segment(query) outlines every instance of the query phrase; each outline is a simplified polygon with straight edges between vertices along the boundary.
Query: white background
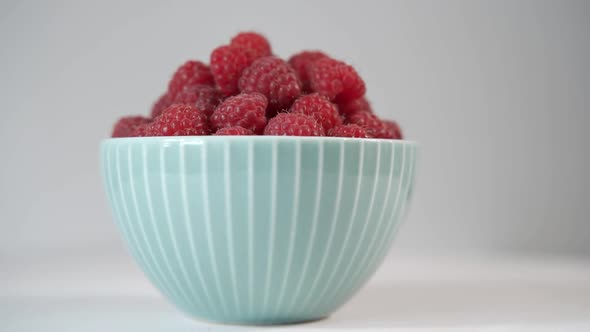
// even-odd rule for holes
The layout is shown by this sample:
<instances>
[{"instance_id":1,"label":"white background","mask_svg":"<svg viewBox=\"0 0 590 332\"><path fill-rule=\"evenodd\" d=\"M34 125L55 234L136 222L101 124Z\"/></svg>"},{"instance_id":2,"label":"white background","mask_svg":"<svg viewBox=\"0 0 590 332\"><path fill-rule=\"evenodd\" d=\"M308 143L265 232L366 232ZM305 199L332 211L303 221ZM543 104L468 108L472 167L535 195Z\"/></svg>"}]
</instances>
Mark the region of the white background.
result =
<instances>
[{"instance_id":1,"label":"white background","mask_svg":"<svg viewBox=\"0 0 590 332\"><path fill-rule=\"evenodd\" d=\"M115 120L124 114L146 114L176 67L189 58L207 61L210 51L240 30L255 29L269 36L276 54L286 57L301 49L321 49L356 66L368 84L368 95L378 113L401 122L407 137L422 144L415 197L408 221L399 235L395 250L412 253L455 252L590 256L590 175L590 152L587 130L590 120L590 3L582 1L300 1L192 1L188 3L96 1L0 1L0 137L2 144L0 171L0 257L12 259L33 255L60 255L65 252L98 251L120 255L123 250L111 220L99 176L98 145L108 135Z\"/></svg>"},{"instance_id":2,"label":"white background","mask_svg":"<svg viewBox=\"0 0 590 332\"><path fill-rule=\"evenodd\" d=\"M583 1L356 1L207 1L170 4L166 2L4 1L0 3L0 84L2 160L0 167L0 254L11 257L77 250L107 251L119 255L122 250L106 204L99 176L98 144L108 135L116 118L126 114L146 114L177 66L189 58L207 61L210 51L240 30L255 29L269 36L276 54L286 57L302 49L322 49L355 65L368 83L368 95L378 113L401 122L407 137L422 144L415 197L409 219L398 238L396 249L411 252L528 253L590 256L590 175L590 152L587 133L590 116L590 5Z\"/></svg>"},{"instance_id":3,"label":"white background","mask_svg":"<svg viewBox=\"0 0 590 332\"><path fill-rule=\"evenodd\" d=\"M108 137L115 119L126 114L147 114L153 101L162 93L172 72L187 59L207 60L211 50L241 30L255 29L270 38L275 54L285 57L303 49L321 49L354 65L366 80L369 98L378 114L399 121L407 137L421 143L420 159L413 205L393 249L395 257L415 256L536 257L540 259L590 259L590 153L588 133L590 115L590 1L191 1L186 3L158 1L1 1L0 6L0 223L0 273L13 273L16 279L37 278L57 269L52 262L66 262L76 257L89 261L113 262L127 257L111 219L101 184L98 155L99 140Z\"/></svg>"}]
</instances>

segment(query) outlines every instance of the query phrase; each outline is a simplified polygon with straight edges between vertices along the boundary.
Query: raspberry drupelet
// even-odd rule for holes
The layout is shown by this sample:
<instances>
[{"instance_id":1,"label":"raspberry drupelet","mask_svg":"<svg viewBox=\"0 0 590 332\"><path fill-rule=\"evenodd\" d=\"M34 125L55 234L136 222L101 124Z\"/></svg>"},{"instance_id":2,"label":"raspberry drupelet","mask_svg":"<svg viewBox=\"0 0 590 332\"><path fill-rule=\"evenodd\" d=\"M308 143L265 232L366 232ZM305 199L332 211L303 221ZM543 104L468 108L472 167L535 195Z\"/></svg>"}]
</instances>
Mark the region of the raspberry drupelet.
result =
<instances>
[{"instance_id":1,"label":"raspberry drupelet","mask_svg":"<svg viewBox=\"0 0 590 332\"><path fill-rule=\"evenodd\" d=\"M267 120L265 116L265 113L268 102L265 96L259 93L244 93L228 98L221 103L213 113L210 118L210 122L214 130L218 130L222 128L229 127L239 126L252 131L257 134L261 134L265 128Z\"/></svg>"},{"instance_id":2,"label":"raspberry drupelet","mask_svg":"<svg viewBox=\"0 0 590 332\"><path fill-rule=\"evenodd\" d=\"M312 63L309 67L308 74L312 91L317 92L324 95L330 99L338 103L345 102L359 98L363 96L366 90L364 82L353 67L348 65L344 62L329 58L322 58Z\"/></svg>"},{"instance_id":3,"label":"raspberry drupelet","mask_svg":"<svg viewBox=\"0 0 590 332\"><path fill-rule=\"evenodd\" d=\"M207 116L201 111L189 105L177 104L173 104L164 110L161 115L156 118L147 130L147 134L151 136L179 136L194 135L201 136L210 134L210 129L207 122Z\"/></svg>"},{"instance_id":4,"label":"raspberry drupelet","mask_svg":"<svg viewBox=\"0 0 590 332\"><path fill-rule=\"evenodd\" d=\"M253 62L251 66L245 69L239 81L239 88L241 92L257 92L261 93L267 97L269 104L269 116L274 116L273 112L289 108L293 102L301 93L301 89L299 81L292 68L282 59L272 56L260 58Z\"/></svg>"},{"instance_id":5,"label":"raspberry drupelet","mask_svg":"<svg viewBox=\"0 0 590 332\"><path fill-rule=\"evenodd\" d=\"M143 116L127 116L119 119L113 128L112 137L128 137L133 136L135 128L143 124L149 123L151 120Z\"/></svg>"},{"instance_id":6,"label":"raspberry drupelet","mask_svg":"<svg viewBox=\"0 0 590 332\"><path fill-rule=\"evenodd\" d=\"M264 135L297 136L325 136L325 132L323 128L316 120L309 116L303 114L293 113L279 113L274 118L270 119L264 131Z\"/></svg>"},{"instance_id":7,"label":"raspberry drupelet","mask_svg":"<svg viewBox=\"0 0 590 332\"><path fill-rule=\"evenodd\" d=\"M244 70L250 65L252 60L246 48L229 45L225 45L215 49L210 55L211 70L215 83L222 94L227 97L237 94L239 92L238 85L238 81Z\"/></svg>"},{"instance_id":8,"label":"raspberry drupelet","mask_svg":"<svg viewBox=\"0 0 590 332\"><path fill-rule=\"evenodd\" d=\"M266 38L260 34L253 32L242 32L235 36L231 40L230 45L240 47L246 49L251 61L264 56L270 56L272 52L270 44Z\"/></svg>"},{"instance_id":9,"label":"raspberry drupelet","mask_svg":"<svg viewBox=\"0 0 590 332\"><path fill-rule=\"evenodd\" d=\"M328 132L328 136L339 137L343 137L366 138L372 138L365 128L355 124L350 124L344 125L337 126L333 128Z\"/></svg>"},{"instance_id":10,"label":"raspberry drupelet","mask_svg":"<svg viewBox=\"0 0 590 332\"><path fill-rule=\"evenodd\" d=\"M327 132L335 126L342 124L342 120L339 114L336 106L325 97L317 93L306 95L304 95L298 98L293 104L290 109L290 112L304 114L310 116L316 120L324 129Z\"/></svg>"},{"instance_id":11,"label":"raspberry drupelet","mask_svg":"<svg viewBox=\"0 0 590 332\"><path fill-rule=\"evenodd\" d=\"M190 86L198 84L209 85L213 85L213 76L209 67L200 61L189 60L177 69L169 83L168 88L168 93L171 99L174 99L176 95L183 90L186 86Z\"/></svg>"},{"instance_id":12,"label":"raspberry drupelet","mask_svg":"<svg viewBox=\"0 0 590 332\"><path fill-rule=\"evenodd\" d=\"M230 136L249 135L254 135L254 132L248 129L238 126L234 126L232 127L227 127L217 130L214 135L219 136Z\"/></svg>"}]
</instances>

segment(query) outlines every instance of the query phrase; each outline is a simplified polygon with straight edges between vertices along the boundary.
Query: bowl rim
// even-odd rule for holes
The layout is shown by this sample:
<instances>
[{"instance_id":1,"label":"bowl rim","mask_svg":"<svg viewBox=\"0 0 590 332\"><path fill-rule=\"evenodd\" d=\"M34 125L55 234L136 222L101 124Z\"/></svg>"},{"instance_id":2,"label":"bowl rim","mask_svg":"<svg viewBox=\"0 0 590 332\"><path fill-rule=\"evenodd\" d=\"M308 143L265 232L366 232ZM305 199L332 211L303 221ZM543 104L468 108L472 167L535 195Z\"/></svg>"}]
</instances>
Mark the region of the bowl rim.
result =
<instances>
[{"instance_id":1,"label":"bowl rim","mask_svg":"<svg viewBox=\"0 0 590 332\"><path fill-rule=\"evenodd\" d=\"M215 136L160 136L138 137L129 137L105 138L101 140L101 144L108 144L118 142L152 143L155 142L163 143L184 142L190 142L194 143L212 141L212 142L225 141L240 141L249 142L247 141L262 142L281 141L288 142L292 141L309 142L356 142L391 143L403 145L411 145L415 146L419 145L416 141L401 139L358 138L342 137L314 136L279 136L251 135L253 136L239 135Z\"/></svg>"}]
</instances>

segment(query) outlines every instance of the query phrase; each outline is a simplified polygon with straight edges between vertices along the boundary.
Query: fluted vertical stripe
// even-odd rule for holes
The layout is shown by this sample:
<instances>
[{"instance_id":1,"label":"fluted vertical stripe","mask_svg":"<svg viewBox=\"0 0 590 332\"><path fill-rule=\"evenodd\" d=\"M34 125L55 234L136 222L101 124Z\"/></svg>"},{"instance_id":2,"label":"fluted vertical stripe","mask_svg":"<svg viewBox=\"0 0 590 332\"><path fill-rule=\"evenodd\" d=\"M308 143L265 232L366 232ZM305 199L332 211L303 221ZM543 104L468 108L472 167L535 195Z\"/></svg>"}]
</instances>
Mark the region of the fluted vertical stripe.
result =
<instances>
[{"instance_id":1,"label":"fluted vertical stripe","mask_svg":"<svg viewBox=\"0 0 590 332\"><path fill-rule=\"evenodd\" d=\"M254 234L254 192L255 194L254 185L254 146L251 140L248 144L248 196L248 263L248 287L249 309L248 313L252 315L254 311Z\"/></svg>"},{"instance_id":2,"label":"fluted vertical stripe","mask_svg":"<svg viewBox=\"0 0 590 332\"><path fill-rule=\"evenodd\" d=\"M376 252L376 259L374 263L373 261L373 266L377 267L389 249L389 245L396 233L397 226L399 226L401 221L400 218L403 212L403 208L407 205L405 201L407 198L407 193L412 183L413 161L413 157L405 158L404 166L402 169L402 176L399 178L404 179L403 172L409 172L409 175L404 176L407 178L407 184L405 189L403 189L403 180L399 180L401 181L399 192L400 199L396 201L396 206L395 213L392 214L388 229L386 231L386 237L381 246ZM404 202L404 204L399 204L400 202Z\"/></svg>"},{"instance_id":3,"label":"fluted vertical stripe","mask_svg":"<svg viewBox=\"0 0 590 332\"><path fill-rule=\"evenodd\" d=\"M417 157L416 155L417 151L415 147L411 147L412 156L411 160L412 164L411 163L408 179L408 184L406 190L405 204L402 206L403 210L399 217L399 222L396 227L394 231L397 232L397 229L405 222L408 209L409 209L410 205L408 201L411 200L410 195L414 186L415 169L417 161Z\"/></svg>"},{"instance_id":4,"label":"fluted vertical stripe","mask_svg":"<svg viewBox=\"0 0 590 332\"><path fill-rule=\"evenodd\" d=\"M303 265L298 282L295 288L288 310L291 311L299 298L303 283L306 278L311 256L315 243L317 226L321 204L321 194L323 182L323 178L324 142L320 140L318 148L318 160L317 179L315 193L315 197L314 210L310 235L310 239L306 251Z\"/></svg>"},{"instance_id":5,"label":"fluted vertical stripe","mask_svg":"<svg viewBox=\"0 0 590 332\"><path fill-rule=\"evenodd\" d=\"M124 218L119 205L120 200L116 196L115 185L113 181L116 172L113 170L112 165L113 160L112 156L117 150L111 146L106 149L104 153L106 165L105 174L105 181L107 178L107 188L111 202L112 202L114 216L115 221L123 237L126 241L126 246L130 253L138 262L141 266L141 260L138 247L134 240L134 237L131 236L131 232L127 229L127 225L124 221Z\"/></svg>"},{"instance_id":6,"label":"fluted vertical stripe","mask_svg":"<svg viewBox=\"0 0 590 332\"><path fill-rule=\"evenodd\" d=\"M112 211L115 223L118 227L118 231L125 232L121 226L120 219L121 217L119 211L118 202L115 198L114 193L113 175L112 177L113 172L111 168L111 154L112 148L108 147L103 149L103 171L104 175L105 186L107 190L107 195L112 205Z\"/></svg>"},{"instance_id":7,"label":"fluted vertical stripe","mask_svg":"<svg viewBox=\"0 0 590 332\"><path fill-rule=\"evenodd\" d=\"M169 289L169 283L163 275L162 270L153 252L153 250L147 238L141 219L140 210L137 198L136 183L133 170L132 145L128 145L127 154L128 173L131 192L131 196L135 212L137 228L139 228L140 238L143 239L143 245L140 244L136 237L137 241L135 245L139 248L143 246L147 249L147 253L149 256L149 260L146 256L146 262L145 260L146 267L155 281L156 286L165 294L173 294ZM131 231L135 234L138 231Z\"/></svg>"},{"instance_id":8,"label":"fluted vertical stripe","mask_svg":"<svg viewBox=\"0 0 590 332\"><path fill-rule=\"evenodd\" d=\"M353 226L356 224L357 220L358 205L363 177L364 153L364 142L360 140L359 145L360 149L359 164L359 176L357 177L357 181L355 189L355 196L351 214L343 243L343 246L338 254L335 265L330 274L327 281L324 285L323 289L321 290L310 308L315 308L324 297L329 290L336 275L340 270L344 255L350 245L350 237L352 233Z\"/></svg>"},{"instance_id":9,"label":"fluted vertical stripe","mask_svg":"<svg viewBox=\"0 0 590 332\"><path fill-rule=\"evenodd\" d=\"M175 285L171 287L178 293L179 293L181 298L183 298L187 305L191 303L191 301L186 293L172 269L169 262L156 224L153 205L150 185L149 184L147 156L147 150L145 145L142 146L143 167L145 190L148 210L150 216L150 220L156 242L158 246L159 252L167 271L163 272L173 280Z\"/></svg>"},{"instance_id":10,"label":"fluted vertical stripe","mask_svg":"<svg viewBox=\"0 0 590 332\"><path fill-rule=\"evenodd\" d=\"M290 275L294 249L297 233L299 205L299 198L301 182L300 176L301 170L301 141L295 141L295 164L294 187L294 198L291 221L288 244L287 260L283 279L275 309L278 310L282 309L282 303L288 280Z\"/></svg>"},{"instance_id":11,"label":"fluted vertical stripe","mask_svg":"<svg viewBox=\"0 0 590 332\"><path fill-rule=\"evenodd\" d=\"M399 227L400 227L403 221L403 217L409 204L407 203L408 195L413 184L413 180L415 163L415 149L411 148L410 150L412 154L412 156L408 162L408 170L409 174L407 177L407 183L406 187L403 191L403 200L404 204L400 204L398 213L395 219L396 222L392 223L391 229L388 234L388 238L385 242L385 247L380 255L382 258L378 259L376 263L378 266L381 262L381 259L387 254Z\"/></svg>"},{"instance_id":12,"label":"fluted vertical stripe","mask_svg":"<svg viewBox=\"0 0 590 332\"><path fill-rule=\"evenodd\" d=\"M397 233L397 230L403 221L401 218L403 215L405 210L408 205L406 201L408 197L409 190L413 185L413 181L415 162L415 148L410 147L411 156L404 165L406 166L409 175L406 176L407 180L407 184L405 189L399 191L404 203L398 206L397 214L392 216L392 220L389 225L389 227L386 231L386 235L387 237L380 249L376 251L376 259L367 270L367 274L370 275L379 267L387 254L393 242L393 239ZM356 289L358 289L362 284L359 284Z\"/></svg>"},{"instance_id":13,"label":"fluted vertical stripe","mask_svg":"<svg viewBox=\"0 0 590 332\"><path fill-rule=\"evenodd\" d=\"M402 190L404 177L408 165L411 160L406 157L406 147L405 143L402 147L402 154L400 166L401 168L398 186L396 192L396 196L391 214L388 221L386 229L383 233L376 251L373 252L373 255L367 268L365 268L362 274L362 277L354 282L358 285L352 287L354 289L358 289L364 280L374 273L374 271L381 261L386 249L387 245L391 242L392 238L395 234L394 230L392 229L398 221L399 213L399 203L405 199L404 194L404 190ZM412 184L408 179L408 186Z\"/></svg>"},{"instance_id":14,"label":"fluted vertical stripe","mask_svg":"<svg viewBox=\"0 0 590 332\"><path fill-rule=\"evenodd\" d=\"M108 168L107 175L108 173L108 187L109 195L113 203L113 211L116 217L115 218L117 224L123 236L127 241L126 246L131 254L136 260L141 269L149 272L144 263L145 259L137 240L131 229L129 224L121 211L122 207L117 203L124 201L121 181L120 180L120 168L119 145L116 145L116 148L110 147L105 152ZM120 196L120 200L116 199L116 192L113 180L116 175L119 186ZM112 159L111 154L116 154L115 162L117 171L114 171L111 167Z\"/></svg>"},{"instance_id":15,"label":"fluted vertical stripe","mask_svg":"<svg viewBox=\"0 0 590 332\"><path fill-rule=\"evenodd\" d=\"M236 312L239 316L241 311L240 306L240 302L238 296L238 288L236 278L236 272L234 252L233 227L233 218L232 211L233 207L231 197L231 170L230 165L231 161L230 148L230 143L226 142L223 147L224 157L224 182L225 200L226 206L225 210L226 216L226 226L227 246L230 274L233 291Z\"/></svg>"},{"instance_id":16,"label":"fluted vertical stripe","mask_svg":"<svg viewBox=\"0 0 590 332\"><path fill-rule=\"evenodd\" d=\"M201 146L201 165L202 187L203 209L208 250L213 272L213 277L215 281L215 284L223 312L227 315L228 312L219 277L216 255L213 246L213 237L212 232L210 206L208 188L209 190L208 177L207 152L207 143L203 143Z\"/></svg>"},{"instance_id":17,"label":"fluted vertical stripe","mask_svg":"<svg viewBox=\"0 0 590 332\"><path fill-rule=\"evenodd\" d=\"M194 239L194 233L189 210L189 202L187 188L185 150L187 145L183 144L179 147L180 185L185 227L187 232L187 238L191 252L192 259L198 279L202 289L208 308L214 312L218 310L213 302L207 286L204 279L201 265L199 261Z\"/></svg>"},{"instance_id":18,"label":"fluted vertical stripe","mask_svg":"<svg viewBox=\"0 0 590 332\"><path fill-rule=\"evenodd\" d=\"M107 178L107 188L109 197L112 203L115 223L125 239L130 239L130 235L129 235L125 226L122 221L123 216L120 210L119 201L115 196L115 186L113 182L114 172L111 165L112 161L111 152L115 150L111 147L106 149L104 154L105 156L106 167L105 168L105 181ZM135 247L131 244L127 245L128 249L135 255Z\"/></svg>"},{"instance_id":19,"label":"fluted vertical stripe","mask_svg":"<svg viewBox=\"0 0 590 332\"><path fill-rule=\"evenodd\" d=\"M400 166L401 168L396 195L391 213L388 220L387 227L381 238L379 242L378 249L374 254L372 260L377 259L377 254L383 250L383 247L386 243L392 228L396 221L396 217L399 213L399 209L398 205L403 194L402 188L403 184L404 175L406 171L407 161L406 150L406 146L402 144L402 154ZM375 263L372 261L371 266Z\"/></svg>"},{"instance_id":20,"label":"fluted vertical stripe","mask_svg":"<svg viewBox=\"0 0 590 332\"><path fill-rule=\"evenodd\" d=\"M389 199L391 192L392 183L395 165L395 145L391 144L391 153L390 168L388 174L387 186L383 205L378 220L377 224L368 243L368 247L364 254L360 260L359 268L354 272L350 279L351 280L355 283L354 280L363 274L361 273L366 271L367 266L369 266L370 259L370 255L373 251L378 241L376 236L383 235L386 227L387 227L387 223L384 223L385 217L385 213L389 205ZM387 144L388 148L390 144Z\"/></svg>"},{"instance_id":21,"label":"fluted vertical stripe","mask_svg":"<svg viewBox=\"0 0 590 332\"><path fill-rule=\"evenodd\" d=\"M316 295L315 291L318 285L319 280L323 275L327 260L331 251L332 244L339 219L342 188L344 169L344 154L345 156L344 142L340 142L340 156L338 177L339 175L338 183L338 187L336 201L334 212L334 218L332 219L330 233L328 237L326 248L320 262L320 266L307 295L302 302L300 306L300 310L305 310L309 307L309 303L312 295ZM362 162L361 158L358 160Z\"/></svg>"},{"instance_id":22,"label":"fluted vertical stripe","mask_svg":"<svg viewBox=\"0 0 590 332\"><path fill-rule=\"evenodd\" d=\"M165 165L165 157L164 148L161 146L159 155L160 167L160 177L162 189L162 194L165 214L173 250L175 254L177 263L186 284L191 293L193 299L192 304L200 307L202 306L200 297L195 290L192 282L189 277L179 249L176 237L177 232L172 221L170 211L170 204L168 196L168 189Z\"/></svg>"},{"instance_id":23,"label":"fluted vertical stripe","mask_svg":"<svg viewBox=\"0 0 590 332\"><path fill-rule=\"evenodd\" d=\"M265 288L263 304L264 310L268 310L268 302L270 294L271 284L271 277L273 261L274 251L275 231L277 220L276 212L277 206L276 198L277 192L277 181L278 161L277 142L273 140L271 147L272 147L271 156L272 160L271 175L271 199L270 208L271 208L268 252L268 258L266 270L266 288Z\"/></svg>"},{"instance_id":24,"label":"fluted vertical stripe","mask_svg":"<svg viewBox=\"0 0 590 332\"><path fill-rule=\"evenodd\" d=\"M134 243L133 247L134 247L137 253L137 259L141 268L146 270L153 275L151 268L147 261L146 255L136 236L136 234L133 230L129 231L132 227L130 215L126 197L123 186L121 166L121 153L120 149L121 145L119 144L116 148L116 170L119 187L120 196L124 214L124 215L120 223L124 224L130 236L129 240Z\"/></svg>"},{"instance_id":25,"label":"fluted vertical stripe","mask_svg":"<svg viewBox=\"0 0 590 332\"><path fill-rule=\"evenodd\" d=\"M334 286L330 284L331 290L327 296L319 298L317 305L319 306L324 303L329 303L339 294L341 294L341 288L343 283L350 277L349 273L354 263L359 264L356 260L358 254L361 247L364 242L366 233L372 216L373 216L373 210L380 171L381 155L381 145L379 142L377 150L376 163L372 188L370 199L368 212L365 220L355 248L352 255L349 260L344 272L340 274L340 281ZM359 268L357 264L357 271Z\"/></svg>"}]
</instances>

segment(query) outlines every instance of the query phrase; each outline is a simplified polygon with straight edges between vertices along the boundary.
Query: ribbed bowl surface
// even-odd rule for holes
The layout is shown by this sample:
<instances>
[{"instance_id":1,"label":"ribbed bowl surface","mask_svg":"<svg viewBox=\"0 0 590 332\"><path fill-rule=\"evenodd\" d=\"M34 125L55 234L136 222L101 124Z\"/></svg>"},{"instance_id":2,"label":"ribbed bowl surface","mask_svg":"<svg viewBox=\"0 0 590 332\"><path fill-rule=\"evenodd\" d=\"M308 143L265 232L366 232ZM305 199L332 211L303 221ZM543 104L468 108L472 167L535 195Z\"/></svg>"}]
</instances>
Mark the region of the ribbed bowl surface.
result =
<instances>
[{"instance_id":1,"label":"ribbed bowl surface","mask_svg":"<svg viewBox=\"0 0 590 332\"><path fill-rule=\"evenodd\" d=\"M164 137L108 139L102 142L101 153L104 184L117 224L132 255L152 283L181 310L195 317L220 322L250 324L281 324L318 319L327 316L351 298L380 265L389 248L398 225L404 217L413 185L416 151L415 143L395 140L255 136L213 137Z\"/></svg>"}]
</instances>

